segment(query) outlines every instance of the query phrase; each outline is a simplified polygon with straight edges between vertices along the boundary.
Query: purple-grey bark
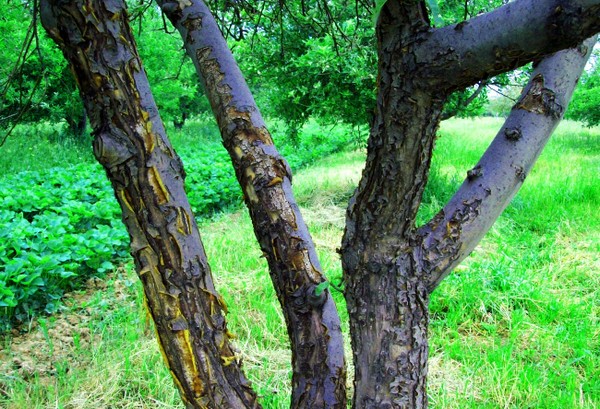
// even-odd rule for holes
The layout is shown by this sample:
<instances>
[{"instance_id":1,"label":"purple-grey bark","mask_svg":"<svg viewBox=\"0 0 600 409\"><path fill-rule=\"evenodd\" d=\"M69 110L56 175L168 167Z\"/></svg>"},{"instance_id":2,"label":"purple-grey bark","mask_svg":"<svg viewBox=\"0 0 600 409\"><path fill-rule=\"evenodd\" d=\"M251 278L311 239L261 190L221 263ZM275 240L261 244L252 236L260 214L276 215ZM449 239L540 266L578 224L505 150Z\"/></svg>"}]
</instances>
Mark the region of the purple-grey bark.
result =
<instances>
[{"instance_id":1,"label":"purple-grey bark","mask_svg":"<svg viewBox=\"0 0 600 409\"><path fill-rule=\"evenodd\" d=\"M204 86L222 135L223 143L229 153L253 223L255 234L269 266L269 271L285 317L291 344L293 373L291 407L296 408L346 408L346 371L340 322L335 304L328 289L316 296L315 287L325 280L311 237L293 196L291 185L292 174L285 159L278 153L247 85L208 7L201 1L173 2L157 0L162 9L181 34L187 53L194 63Z\"/></svg>"}]
</instances>

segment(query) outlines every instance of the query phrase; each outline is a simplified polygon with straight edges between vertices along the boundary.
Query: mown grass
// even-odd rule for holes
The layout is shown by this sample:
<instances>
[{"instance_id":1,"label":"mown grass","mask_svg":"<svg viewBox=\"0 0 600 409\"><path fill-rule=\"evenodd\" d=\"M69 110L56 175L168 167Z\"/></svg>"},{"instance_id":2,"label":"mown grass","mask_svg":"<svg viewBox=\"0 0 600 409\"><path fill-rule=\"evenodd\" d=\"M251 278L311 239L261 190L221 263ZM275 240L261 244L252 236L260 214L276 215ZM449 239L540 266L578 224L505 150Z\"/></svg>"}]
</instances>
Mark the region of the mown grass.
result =
<instances>
[{"instance_id":1,"label":"mown grass","mask_svg":"<svg viewBox=\"0 0 600 409\"><path fill-rule=\"evenodd\" d=\"M431 306L430 407L439 408L600 408L600 228L600 182L597 177L600 165L600 130L583 128L572 122L560 126L518 195L471 256L432 294ZM0 376L0 405L7 408L90 408L95 407L148 408L181 407L167 370L163 365L143 309L139 285L129 264L111 276L105 289L72 304L66 312L83 318L77 325L88 329L90 342L83 347L72 340L59 340L42 335L62 324L56 315L32 330L40 336L46 362L61 357L45 372L22 367ZM263 258L254 239L249 218L243 210L201 223L201 229L218 288L229 306L228 321L242 355L246 371L266 408L289 408L290 356L285 327ZM364 152L335 154L298 173L294 178L295 192L313 236L326 274L334 282L342 275L337 252L344 223L344 207L360 175ZM501 123L495 119L447 121L442 127L436 150L434 169L420 218L424 220L436 212L475 163ZM14 360L19 347L6 338L2 358L5 363ZM342 296L334 292L345 328L347 317Z\"/></svg>"}]
</instances>

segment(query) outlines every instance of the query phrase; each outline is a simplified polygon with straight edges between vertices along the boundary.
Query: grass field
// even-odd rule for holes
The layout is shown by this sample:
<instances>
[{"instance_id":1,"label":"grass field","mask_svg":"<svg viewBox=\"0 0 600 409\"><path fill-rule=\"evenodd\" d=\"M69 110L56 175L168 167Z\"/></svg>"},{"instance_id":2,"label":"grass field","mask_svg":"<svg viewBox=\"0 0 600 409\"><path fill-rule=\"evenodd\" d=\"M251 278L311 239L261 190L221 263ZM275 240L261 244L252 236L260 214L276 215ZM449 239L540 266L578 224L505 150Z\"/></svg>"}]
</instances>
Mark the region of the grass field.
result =
<instances>
[{"instance_id":1,"label":"grass field","mask_svg":"<svg viewBox=\"0 0 600 409\"><path fill-rule=\"evenodd\" d=\"M434 292L431 302L429 395L431 408L600 408L600 178L600 130L566 122L556 132L520 192L471 256ZM62 314L32 321L29 334L8 336L0 347L0 408L182 408L167 369L163 364L142 304L140 286L130 264L119 267L105 281L89 280L86 291L72 293ZM283 319L246 212L241 210L201 223L201 231L218 287L229 306L228 324L244 360L244 366L265 408L289 408L290 355ZM335 282L342 274L337 252L344 224L344 208L360 175L364 151L335 154L294 175L294 189L316 244L326 275ZM436 212L473 166L501 123L497 119L451 120L443 124L437 144L431 180L420 215L422 222ZM342 295L334 293L347 332L347 317Z\"/></svg>"}]
</instances>

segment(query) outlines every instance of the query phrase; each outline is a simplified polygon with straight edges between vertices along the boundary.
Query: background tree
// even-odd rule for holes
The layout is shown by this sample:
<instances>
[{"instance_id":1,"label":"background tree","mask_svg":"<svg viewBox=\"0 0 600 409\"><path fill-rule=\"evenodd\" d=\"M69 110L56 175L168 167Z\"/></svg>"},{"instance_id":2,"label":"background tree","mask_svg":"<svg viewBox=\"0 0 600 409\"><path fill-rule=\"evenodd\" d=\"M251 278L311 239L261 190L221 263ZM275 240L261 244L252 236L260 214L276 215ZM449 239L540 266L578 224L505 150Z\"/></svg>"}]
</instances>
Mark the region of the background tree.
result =
<instances>
[{"instance_id":1,"label":"background tree","mask_svg":"<svg viewBox=\"0 0 600 409\"><path fill-rule=\"evenodd\" d=\"M80 137L85 129L85 115L82 104L77 92L76 84L60 51L49 42L40 28L36 12L34 12L35 2L10 1L2 5L3 17L0 21L1 31L13 34L4 38L5 43L0 53L0 127L7 131L18 123L34 123L45 120L53 122L67 122L67 132ZM24 25L22 21L30 21L30 25Z\"/></svg>"},{"instance_id":2,"label":"background tree","mask_svg":"<svg viewBox=\"0 0 600 409\"><path fill-rule=\"evenodd\" d=\"M134 34L139 44L139 50L140 56L147 70L148 75L158 107L164 120L172 123L177 128L181 128L187 120L195 116L210 113L210 106L205 97L201 86L196 78L194 69L187 56L182 49L180 37L169 29L163 20L160 10L151 4L143 2L138 5L138 14L133 10L132 14L135 18L132 24ZM160 43L160 47L155 46Z\"/></svg>"},{"instance_id":3,"label":"background tree","mask_svg":"<svg viewBox=\"0 0 600 409\"><path fill-rule=\"evenodd\" d=\"M589 68L582 76L580 83L573 96L573 100L567 113L567 117L573 119L585 122L589 126L594 126L600 124L600 63L599 59L600 55L600 49L595 49L594 55Z\"/></svg>"},{"instance_id":4,"label":"background tree","mask_svg":"<svg viewBox=\"0 0 600 409\"><path fill-rule=\"evenodd\" d=\"M66 124L65 134L81 141L89 141L83 135L86 124L85 112L72 74L60 51L48 38L42 29L36 14L37 1L8 1L0 5L3 17L0 21L1 31L12 34L3 38L5 42L0 54L0 127L6 132L18 123L27 124L44 121ZM134 35L141 41L140 54L149 70L150 79L154 85L153 89L163 116L168 121L179 127L183 125L188 118L209 112L210 108L195 77L193 66L185 63L187 57L181 49L181 40L172 33L168 34L160 12L156 7L149 7L147 3L134 3L131 15L135 26ZM24 25L22 21L30 21L30 25ZM149 46L160 43L162 47Z\"/></svg>"}]
</instances>

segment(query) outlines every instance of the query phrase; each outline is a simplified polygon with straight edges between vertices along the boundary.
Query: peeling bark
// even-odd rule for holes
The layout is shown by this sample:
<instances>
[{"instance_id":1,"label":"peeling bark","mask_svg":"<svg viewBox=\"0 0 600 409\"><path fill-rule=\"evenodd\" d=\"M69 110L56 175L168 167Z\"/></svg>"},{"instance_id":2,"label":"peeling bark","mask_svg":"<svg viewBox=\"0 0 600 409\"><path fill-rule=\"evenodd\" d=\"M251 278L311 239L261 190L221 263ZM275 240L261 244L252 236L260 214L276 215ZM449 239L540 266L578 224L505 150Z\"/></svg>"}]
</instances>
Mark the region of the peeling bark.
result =
<instances>
[{"instance_id":1,"label":"peeling bark","mask_svg":"<svg viewBox=\"0 0 600 409\"><path fill-rule=\"evenodd\" d=\"M582 40L600 29L600 0L520 0L455 26L432 30L424 1L388 0L381 10L377 25L379 69L377 108L368 143L367 164L347 212L347 223L341 250L355 366L354 408L426 408L428 298L437 285L474 247L519 188L564 111L592 43L543 59L506 123L477 166L468 171L462 187L440 213L418 230L414 223L428 175L435 138L445 100L450 93ZM61 46L74 71L94 132L94 153L105 168L115 190L131 239L131 248L165 357L188 407L233 408L259 407L229 342L223 314L225 306L214 286L196 225L183 190L184 173L180 161L167 140L131 36L121 0L42 1L44 27ZM237 175L286 318L293 354L293 408L345 408L345 366L339 319L329 292L316 297L315 288L324 280L311 238L292 195L290 168L276 150L246 84L205 4L199 0L156 1L178 29L203 81Z\"/></svg>"},{"instance_id":2,"label":"peeling bark","mask_svg":"<svg viewBox=\"0 0 600 409\"><path fill-rule=\"evenodd\" d=\"M176 28L180 31L187 53L192 59L204 86L222 135L224 145L229 153L253 223L256 237L268 262L271 277L283 310L291 343L293 372L293 390L291 407L296 408L346 408L346 373L343 345L339 317L329 290L315 296L315 287L325 280L311 237L293 196L291 185L292 177L288 164L275 147L258 109L241 73L210 11L202 1L171 2L158 0L157 2Z\"/></svg>"},{"instance_id":3,"label":"peeling bark","mask_svg":"<svg viewBox=\"0 0 600 409\"><path fill-rule=\"evenodd\" d=\"M549 138L562 118L578 80L595 42L595 36L577 48L559 52L542 60L532 74L530 81L499 132L474 169L468 172L467 178L454 196L435 218L419 230L418 235L422 237L422 256L428 276L428 287L431 292L475 247L518 191Z\"/></svg>"},{"instance_id":4,"label":"peeling bark","mask_svg":"<svg viewBox=\"0 0 600 409\"><path fill-rule=\"evenodd\" d=\"M229 341L231 335L227 330L224 315L226 309L224 301L216 291L197 227L184 191L184 172L181 162L168 141L130 31L124 3L120 0L48 1L41 2L43 24L50 36L58 43L74 72L93 130L95 156L104 167L114 189L131 241L131 253L144 288L148 309L155 323L159 345L183 400L189 408L257 408L256 397L240 369L239 358Z\"/></svg>"},{"instance_id":5,"label":"peeling bark","mask_svg":"<svg viewBox=\"0 0 600 409\"><path fill-rule=\"evenodd\" d=\"M422 2L388 2L380 12L377 31L379 48L379 74L377 112L369 139L366 166L361 180L348 209L345 232L342 244L342 257L355 367L355 390L353 408L427 408L426 382L428 347L427 335L429 294L417 259L413 256L411 238L415 218L427 178L436 130L440 120L444 100L423 89L410 74L414 64L414 55L409 48L414 36L430 29Z\"/></svg>"},{"instance_id":6,"label":"peeling bark","mask_svg":"<svg viewBox=\"0 0 600 409\"><path fill-rule=\"evenodd\" d=\"M428 295L459 261L467 255L496 218L520 185L563 112L584 62L581 52L573 51L541 64L515 110L515 119L507 124L497 139L502 142L477 166L469 171L464 186L472 187L458 193L443 211L425 226L417 231L415 220L428 175L436 132L445 100L452 92L540 57L598 30L598 1L544 1L534 8L530 0L521 0L455 27L431 30L422 1L387 1L380 13L377 27L379 66L377 109L369 139L366 165L359 185L350 203L342 246L342 257L355 367L355 392L353 406L357 408L426 408ZM544 29L527 27L541 22L558 30L574 30L557 41ZM551 65L568 72L560 81L548 72ZM538 34L541 38L519 40L521 33ZM516 31L508 35L504 32L509 21Z\"/></svg>"}]
</instances>

